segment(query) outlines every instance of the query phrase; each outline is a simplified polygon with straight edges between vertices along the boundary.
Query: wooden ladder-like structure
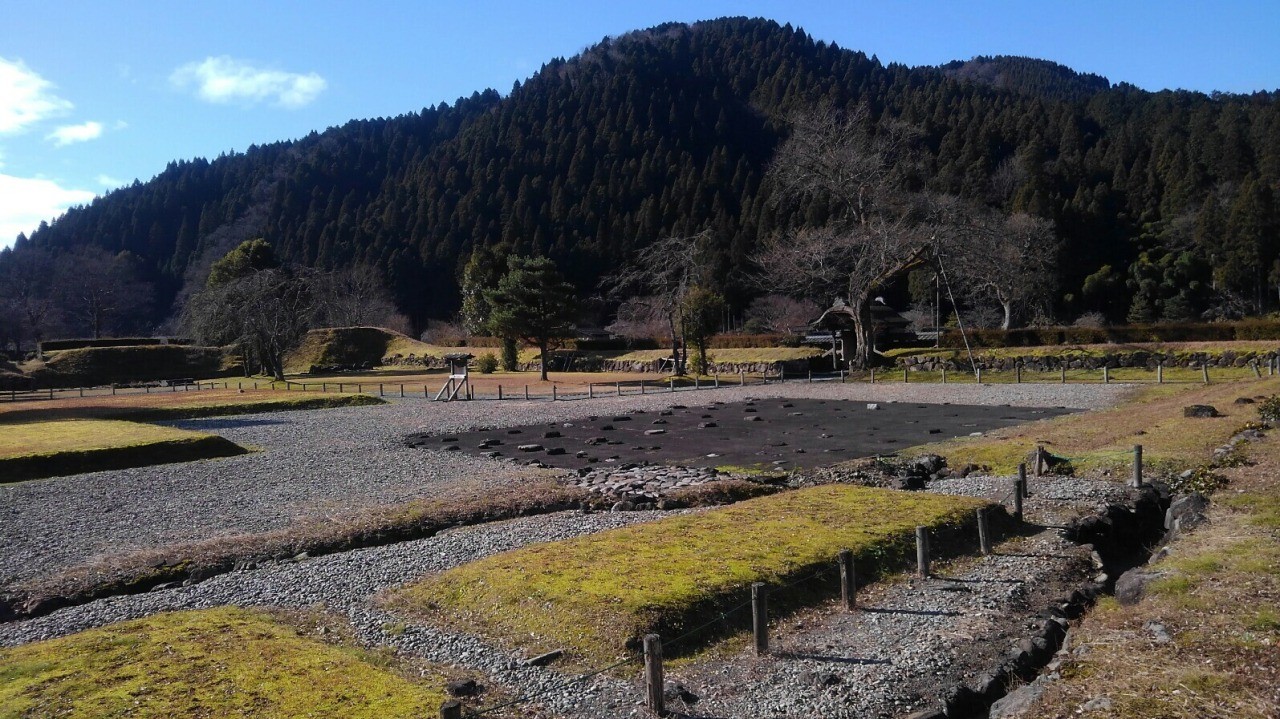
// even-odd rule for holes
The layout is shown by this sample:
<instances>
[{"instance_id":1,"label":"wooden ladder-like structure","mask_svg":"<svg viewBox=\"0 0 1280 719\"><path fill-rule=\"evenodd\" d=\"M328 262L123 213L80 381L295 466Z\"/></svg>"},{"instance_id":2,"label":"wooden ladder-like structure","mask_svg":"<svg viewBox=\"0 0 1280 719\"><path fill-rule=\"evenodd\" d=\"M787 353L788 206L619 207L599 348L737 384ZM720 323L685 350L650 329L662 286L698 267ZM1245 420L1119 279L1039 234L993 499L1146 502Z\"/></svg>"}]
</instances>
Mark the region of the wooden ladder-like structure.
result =
<instances>
[{"instance_id":1,"label":"wooden ladder-like structure","mask_svg":"<svg viewBox=\"0 0 1280 719\"><path fill-rule=\"evenodd\" d=\"M465 400L471 399L471 389L469 383L469 375L468 364L473 355L467 354L451 354L444 357L449 365L449 376L446 383L436 395L435 401L452 401L460 399Z\"/></svg>"}]
</instances>

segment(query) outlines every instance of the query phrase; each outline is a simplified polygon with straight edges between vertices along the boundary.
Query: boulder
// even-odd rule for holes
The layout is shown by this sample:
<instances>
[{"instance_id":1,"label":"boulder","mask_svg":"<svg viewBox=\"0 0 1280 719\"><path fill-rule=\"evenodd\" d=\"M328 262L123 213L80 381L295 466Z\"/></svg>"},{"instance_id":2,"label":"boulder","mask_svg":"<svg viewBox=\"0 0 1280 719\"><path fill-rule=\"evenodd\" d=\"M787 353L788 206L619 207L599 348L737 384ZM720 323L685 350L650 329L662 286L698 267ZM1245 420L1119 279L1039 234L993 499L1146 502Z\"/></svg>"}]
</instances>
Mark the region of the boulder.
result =
<instances>
[{"instance_id":1,"label":"boulder","mask_svg":"<svg viewBox=\"0 0 1280 719\"><path fill-rule=\"evenodd\" d=\"M1115 587L1115 598L1122 605L1132 605L1138 603L1144 595L1147 587L1150 583L1166 576L1165 572L1155 571L1144 568L1136 568L1125 572L1117 579Z\"/></svg>"},{"instance_id":2,"label":"boulder","mask_svg":"<svg viewBox=\"0 0 1280 719\"><path fill-rule=\"evenodd\" d=\"M477 695L483 690L482 686L472 679L458 680L449 682L446 686L446 690L449 695L457 697L468 697Z\"/></svg>"},{"instance_id":3,"label":"boulder","mask_svg":"<svg viewBox=\"0 0 1280 719\"><path fill-rule=\"evenodd\" d=\"M1180 497L1171 503L1165 514L1164 526L1165 530L1183 531L1199 525L1207 521L1206 512L1209 505L1209 500L1205 495L1196 492Z\"/></svg>"},{"instance_id":4,"label":"boulder","mask_svg":"<svg viewBox=\"0 0 1280 719\"><path fill-rule=\"evenodd\" d=\"M1221 416L1217 409L1210 405L1202 405L1198 404L1184 407L1183 411L1184 417L1191 418L1211 418Z\"/></svg>"}]
</instances>

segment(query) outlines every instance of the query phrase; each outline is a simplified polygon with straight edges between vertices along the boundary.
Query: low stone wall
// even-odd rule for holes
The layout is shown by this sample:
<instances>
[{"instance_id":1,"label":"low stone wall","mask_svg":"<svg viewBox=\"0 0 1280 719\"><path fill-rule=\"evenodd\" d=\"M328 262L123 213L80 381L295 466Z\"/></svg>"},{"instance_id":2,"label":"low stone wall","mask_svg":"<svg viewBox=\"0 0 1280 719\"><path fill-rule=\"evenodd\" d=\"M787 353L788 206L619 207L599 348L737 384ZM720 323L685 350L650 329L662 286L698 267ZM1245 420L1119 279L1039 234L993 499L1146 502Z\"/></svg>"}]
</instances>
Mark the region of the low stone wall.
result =
<instances>
[{"instance_id":1,"label":"low stone wall","mask_svg":"<svg viewBox=\"0 0 1280 719\"><path fill-rule=\"evenodd\" d=\"M1012 370L1020 365L1027 371L1056 371L1064 367L1068 369L1094 369L1128 367L1136 367L1154 370L1157 366L1196 368L1206 365L1210 367L1245 367L1254 362L1264 365L1280 356L1280 350L1235 352L1230 350L1219 353L1198 352L1182 353L1168 353L1145 351L1119 352L1100 355L1084 355L1068 353L1044 356L995 356L976 354L973 361L983 370ZM919 356L909 356L896 359L896 367L921 371L966 370L972 368L966 355L950 358Z\"/></svg>"},{"instance_id":2,"label":"low stone wall","mask_svg":"<svg viewBox=\"0 0 1280 719\"><path fill-rule=\"evenodd\" d=\"M741 363L711 362L708 374L734 375L741 373L752 375L768 374L775 375L781 371L799 376L808 372L810 367L810 360L789 360L783 361ZM647 361L606 360L602 362L601 371L609 372L659 373L664 371L659 360Z\"/></svg>"}]
</instances>

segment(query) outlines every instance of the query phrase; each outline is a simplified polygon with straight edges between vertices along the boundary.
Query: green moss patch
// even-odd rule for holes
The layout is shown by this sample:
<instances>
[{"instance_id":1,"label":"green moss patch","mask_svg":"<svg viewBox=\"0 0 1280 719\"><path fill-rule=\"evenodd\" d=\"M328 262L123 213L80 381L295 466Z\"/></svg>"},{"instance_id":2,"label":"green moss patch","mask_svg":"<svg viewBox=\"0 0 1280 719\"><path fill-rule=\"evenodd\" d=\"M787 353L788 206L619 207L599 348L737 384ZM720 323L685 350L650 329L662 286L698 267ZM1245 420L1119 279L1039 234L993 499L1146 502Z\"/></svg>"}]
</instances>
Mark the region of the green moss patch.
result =
<instances>
[{"instance_id":1,"label":"green moss patch","mask_svg":"<svg viewBox=\"0 0 1280 719\"><path fill-rule=\"evenodd\" d=\"M163 614L10 649L0 649L0 717L131 717L136 719L198 717L331 717L390 719L433 715L445 697L439 682L413 683L375 664L367 654L310 639L265 613L228 608Z\"/></svg>"},{"instance_id":2,"label":"green moss patch","mask_svg":"<svg viewBox=\"0 0 1280 719\"><path fill-rule=\"evenodd\" d=\"M247 450L221 437L178 429L112 420L58 420L52 421L0 425L0 483L80 473L245 454Z\"/></svg>"},{"instance_id":3,"label":"green moss patch","mask_svg":"<svg viewBox=\"0 0 1280 719\"><path fill-rule=\"evenodd\" d=\"M975 499L839 485L829 485L753 499L724 509L676 517L568 540L532 546L493 556L425 579L389 595L388 604L402 611L424 615L443 626L489 636L536 652L567 647L581 660L592 663L615 659L645 633L658 632L669 642L746 599L753 581L781 586L825 569L830 580L777 589L770 606L784 610L828 595L834 585L835 556L844 548L857 553L860 577L897 567L914 554L914 527L924 524L945 535L973 522L975 509L988 503ZM697 641L749 626L749 613L738 612L689 640L663 649L674 654L695 650ZM937 546L956 546L961 543L937 541Z\"/></svg>"}]
</instances>

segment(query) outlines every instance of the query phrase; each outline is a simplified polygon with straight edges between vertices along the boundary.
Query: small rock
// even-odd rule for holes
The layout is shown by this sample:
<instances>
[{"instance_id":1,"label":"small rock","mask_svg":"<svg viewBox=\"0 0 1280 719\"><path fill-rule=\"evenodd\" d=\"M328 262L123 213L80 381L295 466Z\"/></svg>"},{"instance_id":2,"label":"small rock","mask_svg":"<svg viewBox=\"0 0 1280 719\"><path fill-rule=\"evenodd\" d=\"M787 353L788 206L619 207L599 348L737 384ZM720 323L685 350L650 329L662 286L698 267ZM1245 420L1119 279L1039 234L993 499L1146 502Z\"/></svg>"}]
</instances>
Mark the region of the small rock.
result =
<instances>
[{"instance_id":1,"label":"small rock","mask_svg":"<svg viewBox=\"0 0 1280 719\"><path fill-rule=\"evenodd\" d=\"M1191 418L1211 418L1221 416L1217 409L1210 405L1202 405L1198 404L1184 407L1183 411L1184 417Z\"/></svg>"}]
</instances>

